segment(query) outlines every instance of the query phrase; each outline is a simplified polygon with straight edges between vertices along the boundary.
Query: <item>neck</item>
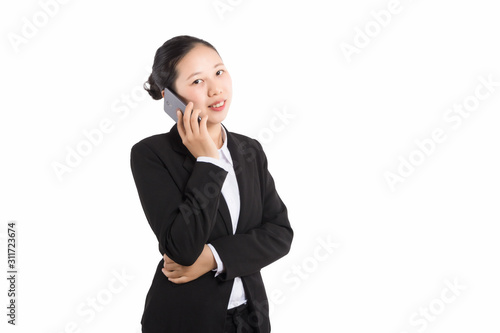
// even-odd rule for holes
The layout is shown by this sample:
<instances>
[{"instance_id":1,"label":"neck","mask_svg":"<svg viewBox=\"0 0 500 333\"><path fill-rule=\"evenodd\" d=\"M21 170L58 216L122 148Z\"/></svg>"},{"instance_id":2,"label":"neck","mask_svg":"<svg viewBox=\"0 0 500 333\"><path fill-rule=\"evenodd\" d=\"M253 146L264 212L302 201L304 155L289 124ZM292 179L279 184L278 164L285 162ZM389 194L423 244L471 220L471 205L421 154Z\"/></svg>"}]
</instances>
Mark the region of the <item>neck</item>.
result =
<instances>
[{"instance_id":1,"label":"neck","mask_svg":"<svg viewBox=\"0 0 500 333\"><path fill-rule=\"evenodd\" d=\"M207 129L210 136L214 142L218 150L221 148L223 144L222 135L222 126L219 122L215 124L207 124Z\"/></svg>"}]
</instances>

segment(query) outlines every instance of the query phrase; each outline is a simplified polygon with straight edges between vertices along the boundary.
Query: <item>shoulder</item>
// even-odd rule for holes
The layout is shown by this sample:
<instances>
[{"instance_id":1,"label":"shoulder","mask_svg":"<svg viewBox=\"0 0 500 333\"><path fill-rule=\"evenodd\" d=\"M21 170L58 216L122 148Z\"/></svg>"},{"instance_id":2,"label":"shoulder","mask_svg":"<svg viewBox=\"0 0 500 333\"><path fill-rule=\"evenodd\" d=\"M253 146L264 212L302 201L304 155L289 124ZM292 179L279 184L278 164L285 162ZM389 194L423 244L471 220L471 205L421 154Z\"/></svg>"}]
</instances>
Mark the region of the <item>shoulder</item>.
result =
<instances>
[{"instance_id":1,"label":"shoulder","mask_svg":"<svg viewBox=\"0 0 500 333\"><path fill-rule=\"evenodd\" d=\"M142 139L136 143L132 146L132 150L143 149L147 146L147 147L154 148L161 146L167 145L170 143L169 136L170 133L161 133L163 134L158 134L147 137Z\"/></svg>"},{"instance_id":2,"label":"shoulder","mask_svg":"<svg viewBox=\"0 0 500 333\"><path fill-rule=\"evenodd\" d=\"M130 151L130 162L133 170L150 172L151 168L161 168L161 169L175 167L182 164L187 153L187 149L176 144L175 133L170 132L152 135L143 139L142 139L133 145Z\"/></svg>"},{"instance_id":3,"label":"shoulder","mask_svg":"<svg viewBox=\"0 0 500 333\"><path fill-rule=\"evenodd\" d=\"M249 146L256 149L262 149L262 147L258 140L255 139L245 135L227 130L227 128L226 128L229 138L230 142L232 140L237 144L248 146Z\"/></svg>"},{"instance_id":4,"label":"shoulder","mask_svg":"<svg viewBox=\"0 0 500 333\"><path fill-rule=\"evenodd\" d=\"M260 142L255 139L242 134L237 133L228 131L228 147L230 151L232 156L239 155L238 157L250 163L251 162L259 164L265 163L266 157L262 146Z\"/></svg>"},{"instance_id":5,"label":"shoulder","mask_svg":"<svg viewBox=\"0 0 500 333\"><path fill-rule=\"evenodd\" d=\"M245 135L229 131L228 133L230 141L231 139L233 140L237 143L241 144L243 143L252 147L261 149L261 145L257 140Z\"/></svg>"},{"instance_id":6,"label":"shoulder","mask_svg":"<svg viewBox=\"0 0 500 333\"><path fill-rule=\"evenodd\" d=\"M131 149L132 152L139 151L144 151L146 150L155 152L158 151L164 151L173 150L180 138L177 131L172 128L169 132L152 135L143 139L134 144Z\"/></svg>"}]
</instances>

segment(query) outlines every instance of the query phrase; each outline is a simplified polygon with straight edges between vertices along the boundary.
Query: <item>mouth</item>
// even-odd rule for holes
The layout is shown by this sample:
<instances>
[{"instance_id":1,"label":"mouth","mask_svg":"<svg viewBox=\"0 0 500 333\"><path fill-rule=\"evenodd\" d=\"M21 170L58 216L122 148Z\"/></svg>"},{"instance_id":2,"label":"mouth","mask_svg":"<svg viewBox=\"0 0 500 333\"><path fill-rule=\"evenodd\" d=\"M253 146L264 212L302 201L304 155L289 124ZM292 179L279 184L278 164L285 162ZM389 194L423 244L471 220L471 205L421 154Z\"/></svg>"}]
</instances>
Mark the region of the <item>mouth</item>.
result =
<instances>
[{"instance_id":1,"label":"mouth","mask_svg":"<svg viewBox=\"0 0 500 333\"><path fill-rule=\"evenodd\" d=\"M219 101L214 104L209 106L210 109L216 111L220 111L224 109L225 107L226 100L221 100L223 101Z\"/></svg>"}]
</instances>

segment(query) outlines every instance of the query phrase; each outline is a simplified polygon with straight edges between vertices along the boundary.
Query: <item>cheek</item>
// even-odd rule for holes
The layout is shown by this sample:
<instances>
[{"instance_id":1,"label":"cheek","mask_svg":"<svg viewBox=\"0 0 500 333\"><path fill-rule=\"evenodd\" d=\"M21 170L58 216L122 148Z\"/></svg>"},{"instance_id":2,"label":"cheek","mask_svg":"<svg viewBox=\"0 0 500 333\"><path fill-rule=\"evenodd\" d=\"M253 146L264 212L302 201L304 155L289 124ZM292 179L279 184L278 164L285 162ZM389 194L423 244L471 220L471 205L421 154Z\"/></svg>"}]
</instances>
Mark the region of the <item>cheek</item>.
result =
<instances>
[{"instance_id":1,"label":"cheek","mask_svg":"<svg viewBox=\"0 0 500 333\"><path fill-rule=\"evenodd\" d=\"M197 95L193 95L193 99L192 100L197 107L202 108L206 106L207 100L204 96L203 94L195 94Z\"/></svg>"},{"instance_id":2,"label":"cheek","mask_svg":"<svg viewBox=\"0 0 500 333\"><path fill-rule=\"evenodd\" d=\"M186 89L184 90L182 95L186 100L188 102L193 102L195 106L195 108L204 103L202 94L200 93L199 89L195 89L191 88L190 89Z\"/></svg>"},{"instance_id":3,"label":"cheek","mask_svg":"<svg viewBox=\"0 0 500 333\"><path fill-rule=\"evenodd\" d=\"M228 89L232 91L232 80L230 76L227 76L226 83L226 87L227 85Z\"/></svg>"}]
</instances>

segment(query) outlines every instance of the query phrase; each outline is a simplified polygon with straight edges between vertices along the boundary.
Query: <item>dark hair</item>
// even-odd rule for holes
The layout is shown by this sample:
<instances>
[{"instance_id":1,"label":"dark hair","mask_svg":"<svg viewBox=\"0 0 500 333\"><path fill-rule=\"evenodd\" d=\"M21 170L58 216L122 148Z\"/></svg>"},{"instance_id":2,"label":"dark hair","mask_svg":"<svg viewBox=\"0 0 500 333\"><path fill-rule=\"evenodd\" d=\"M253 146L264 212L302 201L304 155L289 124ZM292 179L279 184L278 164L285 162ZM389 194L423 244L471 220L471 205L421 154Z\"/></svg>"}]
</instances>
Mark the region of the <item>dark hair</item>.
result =
<instances>
[{"instance_id":1,"label":"dark hair","mask_svg":"<svg viewBox=\"0 0 500 333\"><path fill-rule=\"evenodd\" d=\"M158 100L162 98L162 92L165 87L173 91L174 91L173 86L178 74L176 68L177 65L182 58L198 44L202 44L211 48L217 52L217 50L208 42L192 36L183 35L174 37L166 41L156 52L152 69L152 73L147 81L143 85L144 89L151 95L153 99Z\"/></svg>"}]
</instances>

